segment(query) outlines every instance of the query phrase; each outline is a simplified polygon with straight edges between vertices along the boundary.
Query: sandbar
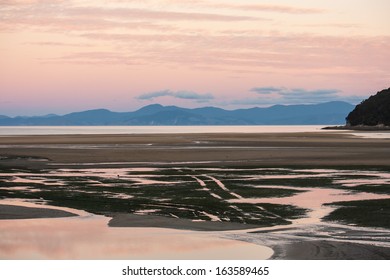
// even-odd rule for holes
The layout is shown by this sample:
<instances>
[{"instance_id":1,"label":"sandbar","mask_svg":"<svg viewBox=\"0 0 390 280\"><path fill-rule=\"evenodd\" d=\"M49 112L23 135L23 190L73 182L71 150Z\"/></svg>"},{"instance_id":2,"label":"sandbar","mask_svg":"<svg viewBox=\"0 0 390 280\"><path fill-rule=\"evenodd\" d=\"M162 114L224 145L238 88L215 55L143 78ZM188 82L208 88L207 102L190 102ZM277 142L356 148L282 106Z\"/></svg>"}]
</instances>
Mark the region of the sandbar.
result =
<instances>
[{"instance_id":1,"label":"sandbar","mask_svg":"<svg viewBox=\"0 0 390 280\"><path fill-rule=\"evenodd\" d=\"M0 220L7 219L25 219L48 218L55 218L70 217L77 216L76 214L61 210L44 208L26 207L23 206L7 205L0 204Z\"/></svg>"},{"instance_id":2,"label":"sandbar","mask_svg":"<svg viewBox=\"0 0 390 280\"><path fill-rule=\"evenodd\" d=\"M134 164L168 164L185 162L196 164L200 162L211 165L217 164L243 166L368 166L390 166L390 140L355 137L346 133L322 132L292 133L260 133L256 134L240 133L190 134L107 135L78 135L18 136L0 137L0 165L44 166L48 163L57 165L64 164L98 163L102 167L104 162L117 162L124 166ZM43 160L31 160L35 158Z\"/></svg>"},{"instance_id":3,"label":"sandbar","mask_svg":"<svg viewBox=\"0 0 390 280\"><path fill-rule=\"evenodd\" d=\"M188 219L180 219L160 216L148 215L120 214L115 214L111 220L109 221L108 225L112 227L154 227L176 229L184 230L201 231L225 231L236 230L251 229L258 228L258 225L245 224L230 222L197 221L193 221Z\"/></svg>"}]
</instances>

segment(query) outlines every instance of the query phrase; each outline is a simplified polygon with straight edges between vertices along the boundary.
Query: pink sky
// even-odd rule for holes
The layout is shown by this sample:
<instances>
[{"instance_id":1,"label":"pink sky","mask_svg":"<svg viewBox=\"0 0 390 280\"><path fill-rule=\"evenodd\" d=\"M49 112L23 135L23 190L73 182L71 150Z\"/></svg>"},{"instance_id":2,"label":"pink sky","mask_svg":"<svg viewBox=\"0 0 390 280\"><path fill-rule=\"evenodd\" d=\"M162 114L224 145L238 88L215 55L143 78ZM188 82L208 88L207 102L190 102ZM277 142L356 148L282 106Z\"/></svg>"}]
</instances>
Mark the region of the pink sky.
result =
<instances>
[{"instance_id":1,"label":"pink sky","mask_svg":"<svg viewBox=\"0 0 390 280\"><path fill-rule=\"evenodd\" d=\"M105 108L115 111L131 111L152 103L190 107L216 106L229 109L280 104L305 104L339 100L357 103L380 90L390 86L390 16L390 0L346 0L340 1L282 0L272 1L250 0L197 0L181 1L177 0L109 1L0 0L0 115L42 115L50 113L61 114L95 108Z\"/></svg>"}]
</instances>

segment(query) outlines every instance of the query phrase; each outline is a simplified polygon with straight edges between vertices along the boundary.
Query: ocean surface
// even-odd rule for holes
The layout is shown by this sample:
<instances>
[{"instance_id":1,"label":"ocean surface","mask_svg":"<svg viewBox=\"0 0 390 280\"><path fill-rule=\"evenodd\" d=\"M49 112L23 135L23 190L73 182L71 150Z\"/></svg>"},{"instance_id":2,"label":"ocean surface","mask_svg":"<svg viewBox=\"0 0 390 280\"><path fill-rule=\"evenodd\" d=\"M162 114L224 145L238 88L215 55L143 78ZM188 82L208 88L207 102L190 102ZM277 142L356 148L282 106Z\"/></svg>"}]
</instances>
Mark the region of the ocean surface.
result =
<instances>
[{"instance_id":1,"label":"ocean surface","mask_svg":"<svg viewBox=\"0 0 390 280\"><path fill-rule=\"evenodd\" d=\"M321 130L322 128L330 125L277 125L273 126L269 125L262 126L0 126L0 136L25 135L77 135L100 134L162 134L185 133L283 133L306 132L343 133L364 138L375 138L390 139L390 131L386 131L374 132L375 131L365 132L361 131Z\"/></svg>"},{"instance_id":2,"label":"ocean surface","mask_svg":"<svg viewBox=\"0 0 390 280\"><path fill-rule=\"evenodd\" d=\"M93 134L150 134L193 133L271 133L294 132L310 132L319 131L327 125L318 126L308 125L299 126L287 125L283 126L278 126L6 126L0 127L0 135L4 136L15 135L50 135Z\"/></svg>"}]
</instances>

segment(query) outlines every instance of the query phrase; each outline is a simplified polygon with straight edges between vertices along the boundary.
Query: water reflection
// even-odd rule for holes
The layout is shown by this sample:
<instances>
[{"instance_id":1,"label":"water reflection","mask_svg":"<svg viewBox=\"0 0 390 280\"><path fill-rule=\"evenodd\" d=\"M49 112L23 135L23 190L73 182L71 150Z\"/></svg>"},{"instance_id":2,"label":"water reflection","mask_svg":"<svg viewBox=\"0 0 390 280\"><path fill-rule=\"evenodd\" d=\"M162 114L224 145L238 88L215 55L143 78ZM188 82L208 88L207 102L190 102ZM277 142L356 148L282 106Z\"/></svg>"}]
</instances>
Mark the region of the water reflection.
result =
<instances>
[{"instance_id":1,"label":"water reflection","mask_svg":"<svg viewBox=\"0 0 390 280\"><path fill-rule=\"evenodd\" d=\"M390 198L390 195L384 195L362 192L352 192L344 190L320 188L303 188L295 187L290 189L305 190L305 192L295 194L295 195L287 197L271 198L252 198L232 199L228 201L234 203L249 203L253 204L262 203L269 203L290 205L294 205L298 207L308 209L308 217L292 220L293 225L300 224L313 224L320 223L322 218L324 217L334 210L334 208L330 206L326 206L325 204L344 201L353 201L377 199L383 199ZM272 186L267 186L267 188L272 188ZM274 188L280 188L279 186Z\"/></svg>"},{"instance_id":2,"label":"water reflection","mask_svg":"<svg viewBox=\"0 0 390 280\"><path fill-rule=\"evenodd\" d=\"M0 221L0 259L267 259L274 253L269 248L244 242L220 238L214 234L156 228L111 228L107 226L108 218L97 216L48 219L14 220Z\"/></svg>"}]
</instances>

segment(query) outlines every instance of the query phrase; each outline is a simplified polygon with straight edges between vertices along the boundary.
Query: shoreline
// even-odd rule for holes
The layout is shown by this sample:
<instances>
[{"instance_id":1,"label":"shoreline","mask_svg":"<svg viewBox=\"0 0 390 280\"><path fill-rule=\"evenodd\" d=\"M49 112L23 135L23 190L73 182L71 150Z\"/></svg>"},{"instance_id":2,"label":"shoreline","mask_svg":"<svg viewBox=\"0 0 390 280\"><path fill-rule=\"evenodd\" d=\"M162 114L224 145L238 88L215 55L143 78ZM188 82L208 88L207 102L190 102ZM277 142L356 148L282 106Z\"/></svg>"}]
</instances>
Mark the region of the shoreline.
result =
<instances>
[{"instance_id":1,"label":"shoreline","mask_svg":"<svg viewBox=\"0 0 390 280\"><path fill-rule=\"evenodd\" d=\"M358 131L373 132L377 132L390 131L390 127L388 126L349 126L345 125L343 126L329 126L321 128L323 130L332 130L351 131Z\"/></svg>"}]
</instances>

